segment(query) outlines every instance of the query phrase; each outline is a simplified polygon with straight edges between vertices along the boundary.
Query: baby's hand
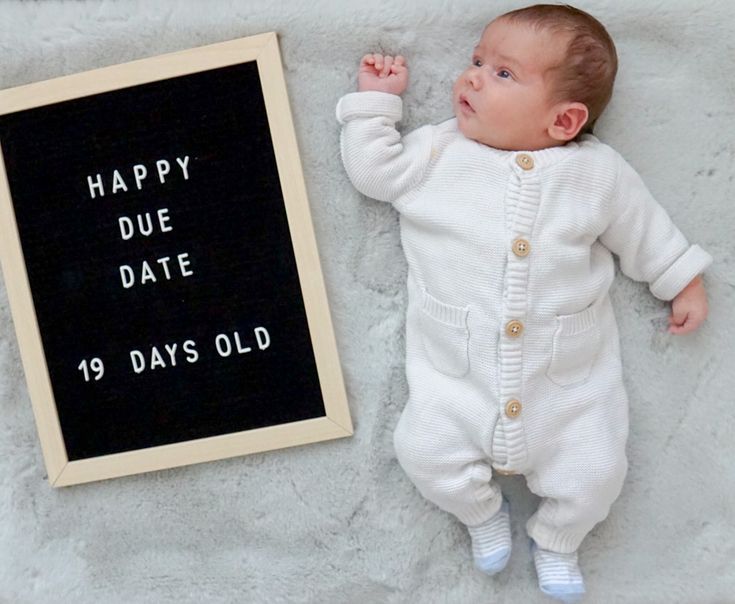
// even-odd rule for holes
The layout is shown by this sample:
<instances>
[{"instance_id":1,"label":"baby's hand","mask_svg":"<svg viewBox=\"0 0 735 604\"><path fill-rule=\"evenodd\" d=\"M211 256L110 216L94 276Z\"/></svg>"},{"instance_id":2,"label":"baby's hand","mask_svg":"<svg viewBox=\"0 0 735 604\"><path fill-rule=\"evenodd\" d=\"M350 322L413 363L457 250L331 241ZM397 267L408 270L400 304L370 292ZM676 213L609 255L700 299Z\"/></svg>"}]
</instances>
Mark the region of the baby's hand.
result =
<instances>
[{"instance_id":1,"label":"baby's hand","mask_svg":"<svg viewBox=\"0 0 735 604\"><path fill-rule=\"evenodd\" d=\"M683 334L691 332L697 329L706 318L708 311L708 307L705 290L701 277L697 276L672 300L672 312L669 318L670 325L668 331L673 334Z\"/></svg>"},{"instance_id":2,"label":"baby's hand","mask_svg":"<svg viewBox=\"0 0 735 604\"><path fill-rule=\"evenodd\" d=\"M389 55L384 56L380 54L367 54L361 60L358 77L358 91L379 91L399 95L403 93L407 87L408 81L408 73L404 57L399 55L394 58Z\"/></svg>"}]
</instances>

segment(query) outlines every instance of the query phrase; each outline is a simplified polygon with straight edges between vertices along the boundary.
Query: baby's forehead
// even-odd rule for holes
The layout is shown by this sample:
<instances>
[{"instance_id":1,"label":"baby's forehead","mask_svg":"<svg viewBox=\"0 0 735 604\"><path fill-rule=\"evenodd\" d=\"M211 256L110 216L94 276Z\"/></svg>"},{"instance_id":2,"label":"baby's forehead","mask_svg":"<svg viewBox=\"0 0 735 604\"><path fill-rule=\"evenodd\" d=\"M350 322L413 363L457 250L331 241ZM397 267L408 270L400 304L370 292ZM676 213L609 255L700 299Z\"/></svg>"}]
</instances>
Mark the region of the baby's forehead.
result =
<instances>
[{"instance_id":1,"label":"baby's forehead","mask_svg":"<svg viewBox=\"0 0 735 604\"><path fill-rule=\"evenodd\" d=\"M512 21L507 18L501 17L492 21L486 25L475 47L475 52L484 52L496 54L502 58L511 59L529 69L543 71L550 67L563 63L566 56L566 48L571 36L569 32L558 28L540 27L526 23Z\"/></svg>"},{"instance_id":2,"label":"baby's forehead","mask_svg":"<svg viewBox=\"0 0 735 604\"><path fill-rule=\"evenodd\" d=\"M541 38L548 36L551 37L565 37L569 32L569 24L565 24L561 22L547 21L543 22L537 21L524 20L505 15L501 15L487 23L483 29L481 34L485 34L490 28L496 31L525 30Z\"/></svg>"},{"instance_id":3,"label":"baby's forehead","mask_svg":"<svg viewBox=\"0 0 735 604\"><path fill-rule=\"evenodd\" d=\"M550 25L543 25L510 19L509 17L501 16L486 24L481 33L480 41L492 41L506 39L517 40L532 44L565 43L569 40L571 33L568 28Z\"/></svg>"}]
</instances>

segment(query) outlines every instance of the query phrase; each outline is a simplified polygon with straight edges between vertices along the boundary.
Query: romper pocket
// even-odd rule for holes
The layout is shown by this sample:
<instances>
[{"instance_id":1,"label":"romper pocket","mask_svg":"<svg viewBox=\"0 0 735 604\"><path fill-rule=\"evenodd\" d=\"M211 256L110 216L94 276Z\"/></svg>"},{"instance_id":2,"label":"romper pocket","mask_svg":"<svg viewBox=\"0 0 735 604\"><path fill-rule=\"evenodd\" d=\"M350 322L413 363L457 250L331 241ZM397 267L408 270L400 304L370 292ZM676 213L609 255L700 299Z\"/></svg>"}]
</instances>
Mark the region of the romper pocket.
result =
<instances>
[{"instance_id":1,"label":"romper pocket","mask_svg":"<svg viewBox=\"0 0 735 604\"><path fill-rule=\"evenodd\" d=\"M557 328L554 334L551 360L547 370L547 376L556 384L562 386L569 386L583 382L588 378L592 367L600 350L601 336L597 320L596 305L592 304L581 312L557 316Z\"/></svg>"},{"instance_id":2,"label":"romper pocket","mask_svg":"<svg viewBox=\"0 0 735 604\"><path fill-rule=\"evenodd\" d=\"M427 291L423 290L421 307L419 313L420 317L421 335L426 353L435 369L446 375L453 377L461 377L467 374L469 370L469 357L468 353L469 335L467 320L469 311L468 307L459 307L446 304L431 296Z\"/></svg>"}]
</instances>

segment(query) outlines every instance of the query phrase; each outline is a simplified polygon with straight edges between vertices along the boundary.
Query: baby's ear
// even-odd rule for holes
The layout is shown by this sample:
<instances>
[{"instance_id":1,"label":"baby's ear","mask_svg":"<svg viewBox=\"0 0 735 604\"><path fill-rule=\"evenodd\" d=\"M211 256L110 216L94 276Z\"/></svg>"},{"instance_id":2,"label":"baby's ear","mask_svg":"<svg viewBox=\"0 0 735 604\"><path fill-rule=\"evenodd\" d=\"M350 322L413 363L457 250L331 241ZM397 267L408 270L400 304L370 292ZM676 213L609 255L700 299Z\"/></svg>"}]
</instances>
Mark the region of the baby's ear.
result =
<instances>
[{"instance_id":1,"label":"baby's ear","mask_svg":"<svg viewBox=\"0 0 735 604\"><path fill-rule=\"evenodd\" d=\"M586 123L589 115L588 109L583 103L575 102L566 102L558 105L555 114L554 121L548 130L549 135L555 140L567 142L575 138Z\"/></svg>"}]
</instances>

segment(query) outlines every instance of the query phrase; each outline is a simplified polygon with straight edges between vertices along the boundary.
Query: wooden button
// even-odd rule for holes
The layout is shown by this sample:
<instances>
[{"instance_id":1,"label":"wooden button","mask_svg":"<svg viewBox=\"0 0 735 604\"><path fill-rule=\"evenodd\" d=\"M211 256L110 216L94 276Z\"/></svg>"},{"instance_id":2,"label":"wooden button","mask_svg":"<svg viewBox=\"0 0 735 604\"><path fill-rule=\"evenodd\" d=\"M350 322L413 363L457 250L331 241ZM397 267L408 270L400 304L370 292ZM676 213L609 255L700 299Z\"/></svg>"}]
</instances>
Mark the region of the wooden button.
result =
<instances>
[{"instance_id":1,"label":"wooden button","mask_svg":"<svg viewBox=\"0 0 735 604\"><path fill-rule=\"evenodd\" d=\"M523 324L519 321L513 320L508 322L506 326L506 334L511 337L516 337L520 336L523 330Z\"/></svg>"},{"instance_id":2,"label":"wooden button","mask_svg":"<svg viewBox=\"0 0 735 604\"><path fill-rule=\"evenodd\" d=\"M511 470L502 470L494 468L493 469L496 474L498 474L504 476L513 476L517 473Z\"/></svg>"},{"instance_id":3,"label":"wooden button","mask_svg":"<svg viewBox=\"0 0 735 604\"><path fill-rule=\"evenodd\" d=\"M534 160L530 155L523 153L516 155L516 162L521 168L525 170L529 170L533 169L534 165Z\"/></svg>"},{"instance_id":4,"label":"wooden button","mask_svg":"<svg viewBox=\"0 0 735 604\"><path fill-rule=\"evenodd\" d=\"M513 241L512 249L515 254L520 257L524 257L528 255L530 251L530 245L528 241L521 238L519 238Z\"/></svg>"},{"instance_id":5,"label":"wooden button","mask_svg":"<svg viewBox=\"0 0 735 604\"><path fill-rule=\"evenodd\" d=\"M510 418L516 418L520 415L522 410L522 406L520 402L516 399L511 399L506 405L505 409L506 415Z\"/></svg>"}]
</instances>

